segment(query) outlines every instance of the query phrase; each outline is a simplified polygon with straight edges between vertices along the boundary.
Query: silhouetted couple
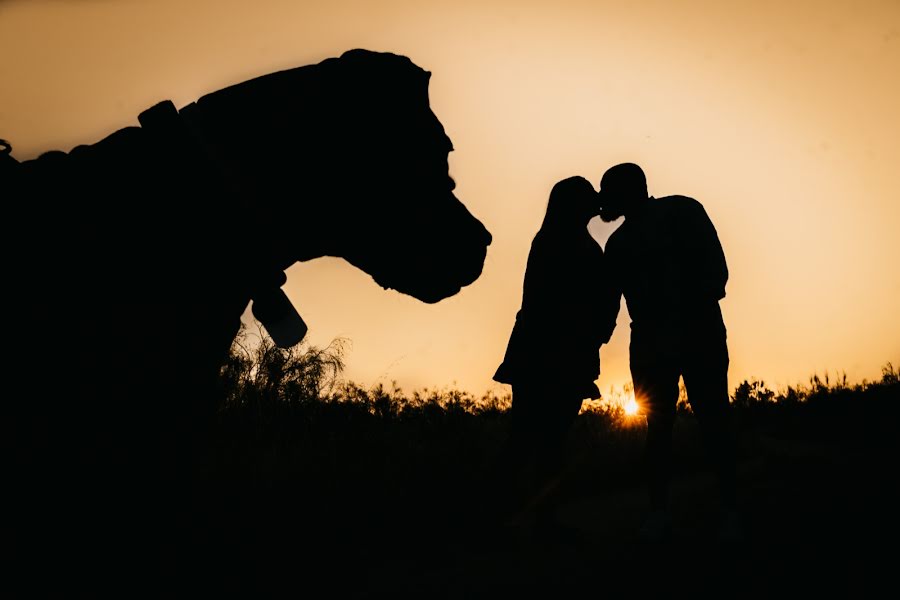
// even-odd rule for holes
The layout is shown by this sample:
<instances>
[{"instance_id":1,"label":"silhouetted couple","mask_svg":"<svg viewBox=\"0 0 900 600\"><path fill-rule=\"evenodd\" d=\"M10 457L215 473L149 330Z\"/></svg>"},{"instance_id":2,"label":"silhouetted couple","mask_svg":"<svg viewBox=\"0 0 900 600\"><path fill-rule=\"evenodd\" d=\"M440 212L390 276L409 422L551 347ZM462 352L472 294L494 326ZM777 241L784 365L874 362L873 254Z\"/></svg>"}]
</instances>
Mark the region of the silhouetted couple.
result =
<instances>
[{"instance_id":1,"label":"silhouetted couple","mask_svg":"<svg viewBox=\"0 0 900 600\"><path fill-rule=\"evenodd\" d=\"M735 489L735 447L727 384L728 354L725 328L719 304L725 293L728 271L716 230L699 201L683 196L649 197L645 175L639 166L627 162L608 169L601 179L599 193L581 176L558 181L551 192L544 221L533 241L527 264L521 304L503 361L493 379L512 385L510 448L517 469L530 473L531 496L545 496L560 473L564 441L585 399L601 397L595 383L600 373L599 348L610 339L616 324L621 300L624 296L631 320L630 365L636 399L647 417L645 464L651 511L638 534L648 541L662 541L670 536L669 491L672 437L680 379L684 379L690 405L701 426L706 452L717 474L722 512L719 535L728 542L740 536ZM587 230L587 223L598 214L606 223L625 218L607 242L605 253ZM551 518L552 503L539 503L538 522Z\"/></svg>"}]
</instances>

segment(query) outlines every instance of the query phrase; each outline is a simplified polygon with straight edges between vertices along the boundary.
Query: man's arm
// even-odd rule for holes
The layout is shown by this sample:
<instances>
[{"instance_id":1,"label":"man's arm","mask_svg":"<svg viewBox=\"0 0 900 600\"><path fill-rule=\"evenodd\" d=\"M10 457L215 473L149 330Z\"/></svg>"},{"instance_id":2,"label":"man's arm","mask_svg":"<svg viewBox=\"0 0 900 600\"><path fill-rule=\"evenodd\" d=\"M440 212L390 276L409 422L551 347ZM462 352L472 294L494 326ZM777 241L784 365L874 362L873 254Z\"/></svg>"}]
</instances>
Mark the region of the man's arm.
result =
<instances>
[{"instance_id":1,"label":"man's arm","mask_svg":"<svg viewBox=\"0 0 900 600\"><path fill-rule=\"evenodd\" d=\"M623 286L620 248L612 235L607 243L607 248L604 253L602 278L598 300L598 311L600 319L600 326L598 331L600 344L608 343L615 329L620 308Z\"/></svg>"},{"instance_id":2,"label":"man's arm","mask_svg":"<svg viewBox=\"0 0 900 600\"><path fill-rule=\"evenodd\" d=\"M724 298L726 294L725 289L729 274L723 249L714 226L703 206L697 201L693 200L687 204L687 219L685 225L685 240L686 258L694 265L692 270L696 275L695 285L701 296L718 300Z\"/></svg>"}]
</instances>

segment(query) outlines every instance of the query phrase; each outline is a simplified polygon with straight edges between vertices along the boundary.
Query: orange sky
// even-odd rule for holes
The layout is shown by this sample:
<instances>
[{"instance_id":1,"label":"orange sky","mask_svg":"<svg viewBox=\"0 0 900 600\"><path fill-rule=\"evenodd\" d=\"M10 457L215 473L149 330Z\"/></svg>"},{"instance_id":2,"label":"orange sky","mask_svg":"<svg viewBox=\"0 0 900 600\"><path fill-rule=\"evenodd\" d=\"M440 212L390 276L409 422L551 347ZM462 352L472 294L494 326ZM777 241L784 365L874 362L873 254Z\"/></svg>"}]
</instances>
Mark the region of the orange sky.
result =
<instances>
[{"instance_id":1,"label":"orange sky","mask_svg":"<svg viewBox=\"0 0 900 600\"><path fill-rule=\"evenodd\" d=\"M11 141L18 159L97 140L115 129L135 123L138 112L166 97L181 106L212 90L270 71L319 61L354 47L397 52L432 72L431 105L455 143L450 165L459 196L494 235L482 278L454 297L432 306L380 288L366 275L333 258L292 266L286 290L310 326L310 341L322 346L338 335L352 340L346 376L362 384L397 381L405 389L455 386L477 393L507 389L489 379L502 357L520 300L522 276L531 238L539 226L552 183L577 173L597 184L604 168L623 161L637 162L646 169L651 195L685 194L701 200L718 228L732 275L723 304L731 352L730 385L753 375L775 386L803 382L814 372L845 371L852 381L877 377L884 362L900 363L900 111L900 2L565 1L370 1L210 0L0 0L0 136ZM613 341L602 350L601 390L627 382L628 316L623 309ZM615 226L595 222L591 232L603 243Z\"/></svg>"}]
</instances>

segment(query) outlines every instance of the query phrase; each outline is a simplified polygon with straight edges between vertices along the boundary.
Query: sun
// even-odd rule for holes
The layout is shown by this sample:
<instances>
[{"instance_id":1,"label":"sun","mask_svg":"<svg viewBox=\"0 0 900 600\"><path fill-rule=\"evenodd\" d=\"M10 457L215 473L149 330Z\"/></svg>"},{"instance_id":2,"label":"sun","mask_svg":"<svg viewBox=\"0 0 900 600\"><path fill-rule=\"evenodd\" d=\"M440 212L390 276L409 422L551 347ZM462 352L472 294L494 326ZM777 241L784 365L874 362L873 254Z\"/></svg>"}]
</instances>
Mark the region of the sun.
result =
<instances>
[{"instance_id":1,"label":"sun","mask_svg":"<svg viewBox=\"0 0 900 600\"><path fill-rule=\"evenodd\" d=\"M625 402L623 407L624 411L627 416L636 416L639 410L639 406L634 398L635 397L629 397L627 401Z\"/></svg>"}]
</instances>

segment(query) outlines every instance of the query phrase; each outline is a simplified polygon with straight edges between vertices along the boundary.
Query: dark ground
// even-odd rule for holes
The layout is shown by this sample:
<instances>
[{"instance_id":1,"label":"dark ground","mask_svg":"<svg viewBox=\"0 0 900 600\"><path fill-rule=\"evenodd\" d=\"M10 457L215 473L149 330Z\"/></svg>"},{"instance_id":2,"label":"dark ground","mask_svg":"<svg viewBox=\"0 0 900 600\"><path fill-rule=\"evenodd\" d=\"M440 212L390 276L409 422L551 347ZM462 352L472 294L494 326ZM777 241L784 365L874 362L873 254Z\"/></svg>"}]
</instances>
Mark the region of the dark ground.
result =
<instances>
[{"instance_id":1,"label":"dark ground","mask_svg":"<svg viewBox=\"0 0 900 600\"><path fill-rule=\"evenodd\" d=\"M740 545L720 545L715 536L717 513L712 478L707 474L693 416L681 416L676 431L676 468L673 493L674 536L666 545L647 546L634 535L647 511L639 474L643 430L639 419L626 427L608 429L580 416L569 450L567 475L558 483L552 528L535 529L527 511L517 526L503 525L514 510L496 491L496 434L503 429L503 416L451 418L408 434L398 422L395 431L320 420L318 429L292 441L254 448L233 445L234 433L223 426L218 452L192 518L197 560L192 576L205 594L250 597L454 598L531 596L545 591L557 597L709 594L730 597L871 597L893 581L893 541L897 539L896 427L900 399L892 396L870 405L842 405L756 418L742 423L739 478L747 539Z\"/></svg>"}]
</instances>

